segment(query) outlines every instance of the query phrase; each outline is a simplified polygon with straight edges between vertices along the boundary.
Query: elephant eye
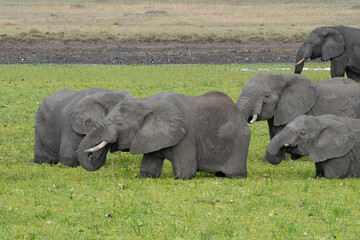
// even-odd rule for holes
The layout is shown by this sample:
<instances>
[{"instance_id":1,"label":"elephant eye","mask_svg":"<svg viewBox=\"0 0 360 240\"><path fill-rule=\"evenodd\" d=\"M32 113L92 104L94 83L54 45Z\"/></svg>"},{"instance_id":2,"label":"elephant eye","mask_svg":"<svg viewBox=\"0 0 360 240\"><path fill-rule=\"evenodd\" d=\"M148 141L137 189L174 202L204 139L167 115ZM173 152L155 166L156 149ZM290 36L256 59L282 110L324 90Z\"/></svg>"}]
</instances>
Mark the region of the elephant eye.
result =
<instances>
[{"instance_id":1,"label":"elephant eye","mask_svg":"<svg viewBox=\"0 0 360 240\"><path fill-rule=\"evenodd\" d=\"M269 98L270 97L270 93L265 93L265 98Z\"/></svg>"},{"instance_id":2,"label":"elephant eye","mask_svg":"<svg viewBox=\"0 0 360 240\"><path fill-rule=\"evenodd\" d=\"M300 132L301 135L305 135L306 133L306 132L303 128Z\"/></svg>"}]
</instances>

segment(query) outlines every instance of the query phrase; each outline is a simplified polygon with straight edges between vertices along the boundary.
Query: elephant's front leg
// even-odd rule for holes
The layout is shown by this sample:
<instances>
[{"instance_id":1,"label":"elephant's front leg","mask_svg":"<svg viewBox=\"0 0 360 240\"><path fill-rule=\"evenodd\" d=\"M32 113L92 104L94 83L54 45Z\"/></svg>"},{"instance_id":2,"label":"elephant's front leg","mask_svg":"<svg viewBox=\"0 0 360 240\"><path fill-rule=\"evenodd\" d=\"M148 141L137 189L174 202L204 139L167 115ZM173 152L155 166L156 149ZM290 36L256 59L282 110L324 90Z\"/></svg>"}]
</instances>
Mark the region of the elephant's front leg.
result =
<instances>
[{"instance_id":1,"label":"elephant's front leg","mask_svg":"<svg viewBox=\"0 0 360 240\"><path fill-rule=\"evenodd\" d=\"M163 166L164 158L158 152L154 152L152 153L148 153L143 155L143 158L141 164L140 172L140 176L146 178L158 178L161 174Z\"/></svg>"},{"instance_id":2,"label":"elephant's front leg","mask_svg":"<svg viewBox=\"0 0 360 240\"><path fill-rule=\"evenodd\" d=\"M75 167L79 165L77 158L76 151L81 140L82 140L82 136L75 133L71 131L65 131L65 132L62 137L60 147L60 151L59 162L64 165L67 166L71 167Z\"/></svg>"},{"instance_id":3,"label":"elephant's front leg","mask_svg":"<svg viewBox=\"0 0 360 240\"><path fill-rule=\"evenodd\" d=\"M359 82L360 80L360 74L356 72L349 69L346 69L346 73L348 78L355 80L357 82Z\"/></svg>"},{"instance_id":4,"label":"elephant's front leg","mask_svg":"<svg viewBox=\"0 0 360 240\"><path fill-rule=\"evenodd\" d=\"M343 53L343 55L338 57L334 58L331 59L331 74L332 78L337 77L344 77L346 68L346 63L347 61L344 55Z\"/></svg>"}]
</instances>

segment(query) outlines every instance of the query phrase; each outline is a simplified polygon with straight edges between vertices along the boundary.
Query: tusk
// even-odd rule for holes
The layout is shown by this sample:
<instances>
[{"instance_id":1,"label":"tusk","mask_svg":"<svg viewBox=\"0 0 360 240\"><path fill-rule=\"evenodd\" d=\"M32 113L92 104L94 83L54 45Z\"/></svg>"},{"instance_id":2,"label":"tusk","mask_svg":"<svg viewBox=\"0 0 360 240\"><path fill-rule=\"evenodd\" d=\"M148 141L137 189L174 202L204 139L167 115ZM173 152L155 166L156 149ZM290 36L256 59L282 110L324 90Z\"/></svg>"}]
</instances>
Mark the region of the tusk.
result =
<instances>
[{"instance_id":1,"label":"tusk","mask_svg":"<svg viewBox=\"0 0 360 240\"><path fill-rule=\"evenodd\" d=\"M294 65L298 65L302 63L307 59L305 58L303 58Z\"/></svg>"},{"instance_id":2,"label":"tusk","mask_svg":"<svg viewBox=\"0 0 360 240\"><path fill-rule=\"evenodd\" d=\"M102 142L96 146L92 148L86 150L83 152L90 153L91 153L99 150L105 147L108 143L109 142L104 141Z\"/></svg>"},{"instance_id":3,"label":"tusk","mask_svg":"<svg viewBox=\"0 0 360 240\"><path fill-rule=\"evenodd\" d=\"M287 143L283 145L285 146L283 147L289 147L291 145Z\"/></svg>"},{"instance_id":4,"label":"tusk","mask_svg":"<svg viewBox=\"0 0 360 240\"><path fill-rule=\"evenodd\" d=\"M259 114L255 114L252 119L249 123L252 124L256 122L258 115Z\"/></svg>"}]
</instances>

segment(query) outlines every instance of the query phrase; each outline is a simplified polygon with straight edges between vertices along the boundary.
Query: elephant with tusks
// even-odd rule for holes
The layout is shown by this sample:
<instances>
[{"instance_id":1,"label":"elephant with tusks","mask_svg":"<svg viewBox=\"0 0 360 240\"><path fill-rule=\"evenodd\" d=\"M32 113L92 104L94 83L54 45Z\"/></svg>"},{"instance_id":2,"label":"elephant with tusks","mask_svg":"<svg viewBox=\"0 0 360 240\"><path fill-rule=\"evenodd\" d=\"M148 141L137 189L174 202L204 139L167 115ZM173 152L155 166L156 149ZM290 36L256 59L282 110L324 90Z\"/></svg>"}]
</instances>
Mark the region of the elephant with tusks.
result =
<instances>
[{"instance_id":1,"label":"elephant with tusks","mask_svg":"<svg viewBox=\"0 0 360 240\"><path fill-rule=\"evenodd\" d=\"M34 162L38 164L47 163L59 163L71 167L75 167L79 165L76 152L79 145L82 140L92 129L98 123L110 112L115 105L122 101L126 100L133 99L132 95L126 91L111 90L107 90L99 88L92 88L77 92L68 88L64 88L51 94L43 100L36 113L35 122ZM96 154L102 155L105 151L100 151Z\"/></svg>"},{"instance_id":2,"label":"elephant with tusks","mask_svg":"<svg viewBox=\"0 0 360 240\"><path fill-rule=\"evenodd\" d=\"M209 172L230 178L237 177L247 177L246 163L250 138L250 130L233 101L226 94L216 91L211 91L199 96L188 96L174 93L162 92L147 98L133 99L121 102L115 106L111 112L84 137L77 150L77 157L81 165L87 170L94 171L100 168L105 161L107 154L97 154L110 145L110 151L128 151L132 154L143 154L140 170L140 177L157 178L161 175L164 159L168 159L171 163L175 178L186 179L192 179L197 171Z\"/></svg>"}]
</instances>

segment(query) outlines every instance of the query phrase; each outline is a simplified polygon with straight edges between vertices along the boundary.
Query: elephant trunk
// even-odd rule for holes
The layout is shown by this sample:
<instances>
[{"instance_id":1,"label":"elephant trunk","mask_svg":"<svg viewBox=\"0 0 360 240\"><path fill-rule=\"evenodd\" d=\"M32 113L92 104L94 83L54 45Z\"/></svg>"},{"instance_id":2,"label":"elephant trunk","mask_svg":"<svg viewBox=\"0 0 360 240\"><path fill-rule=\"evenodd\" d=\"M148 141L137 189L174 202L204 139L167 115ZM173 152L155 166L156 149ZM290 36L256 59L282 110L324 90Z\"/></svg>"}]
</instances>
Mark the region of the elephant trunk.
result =
<instances>
[{"instance_id":1,"label":"elephant trunk","mask_svg":"<svg viewBox=\"0 0 360 240\"><path fill-rule=\"evenodd\" d=\"M99 142L102 142L101 138L102 134L104 131L104 126L99 126L94 129L94 130L84 137L82 141L81 141L77 150L77 157L80 164L83 168L89 171L95 171L102 167L106 161L106 156L109 149L110 145L108 144L100 149L97 150L92 153L88 151L86 151L94 146L99 144ZM89 158L91 154L91 159Z\"/></svg>"},{"instance_id":2,"label":"elephant trunk","mask_svg":"<svg viewBox=\"0 0 360 240\"><path fill-rule=\"evenodd\" d=\"M242 115L248 123L254 123L258 119L261 109L256 108L255 99L255 95L253 92L249 91L243 91L239 97L236 104L237 104L237 106Z\"/></svg>"},{"instance_id":3,"label":"elephant trunk","mask_svg":"<svg viewBox=\"0 0 360 240\"><path fill-rule=\"evenodd\" d=\"M286 136L289 134L286 132L280 132L280 133L274 136L269 143L267 147L266 156L266 160L270 163L274 165L278 165L281 161L285 159L285 154L286 148L290 146L289 139L288 141Z\"/></svg>"}]
</instances>

